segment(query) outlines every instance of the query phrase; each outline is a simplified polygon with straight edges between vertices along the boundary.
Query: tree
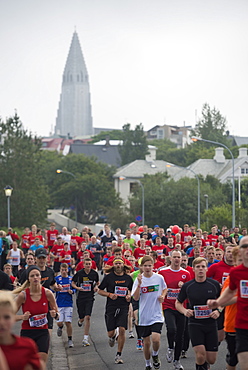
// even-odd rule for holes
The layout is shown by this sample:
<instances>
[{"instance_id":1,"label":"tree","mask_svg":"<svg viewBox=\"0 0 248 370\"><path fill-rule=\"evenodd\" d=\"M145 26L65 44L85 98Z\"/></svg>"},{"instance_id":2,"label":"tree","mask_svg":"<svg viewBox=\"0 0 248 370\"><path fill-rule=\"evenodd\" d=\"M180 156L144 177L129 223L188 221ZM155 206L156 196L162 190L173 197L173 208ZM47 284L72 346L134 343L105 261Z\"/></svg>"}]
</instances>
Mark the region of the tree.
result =
<instances>
[{"instance_id":1,"label":"tree","mask_svg":"<svg viewBox=\"0 0 248 370\"><path fill-rule=\"evenodd\" d=\"M122 140L123 133L122 130L113 130L109 131L103 131L96 135L92 137L92 140L87 143L92 144L102 140L106 140L107 137L110 140Z\"/></svg>"},{"instance_id":2,"label":"tree","mask_svg":"<svg viewBox=\"0 0 248 370\"><path fill-rule=\"evenodd\" d=\"M124 165L138 159L145 159L145 156L148 152L148 146L147 141L144 130L142 124L136 125L135 130L130 130L131 124L125 124L122 129L123 129L123 144L119 146L119 150L121 158L122 165Z\"/></svg>"},{"instance_id":3,"label":"tree","mask_svg":"<svg viewBox=\"0 0 248 370\"><path fill-rule=\"evenodd\" d=\"M23 129L19 118L16 113L14 117L10 117L4 122L0 119L0 132L1 136L0 151L1 174L0 181L0 188L3 189L7 184L13 187L13 192L11 198L11 225L22 227L29 226L34 223L42 225L45 221L47 215L46 211L48 203L48 194L46 186L40 172L41 154L41 142L36 136L32 138L32 134ZM7 215L5 194L2 190L0 193L0 198L2 206L0 209L0 222L3 226L7 225Z\"/></svg>"},{"instance_id":4,"label":"tree","mask_svg":"<svg viewBox=\"0 0 248 370\"><path fill-rule=\"evenodd\" d=\"M220 111L215 108L211 109L208 103L204 103L202 111L202 118L198 120L194 130L192 130L192 136L198 136L204 139L210 140L212 141L219 142L229 147L231 143L228 139L226 134L227 126L226 118L221 115ZM200 144L204 144L206 147L206 143L201 142ZM209 143L208 145L207 147L209 147Z\"/></svg>"}]
</instances>

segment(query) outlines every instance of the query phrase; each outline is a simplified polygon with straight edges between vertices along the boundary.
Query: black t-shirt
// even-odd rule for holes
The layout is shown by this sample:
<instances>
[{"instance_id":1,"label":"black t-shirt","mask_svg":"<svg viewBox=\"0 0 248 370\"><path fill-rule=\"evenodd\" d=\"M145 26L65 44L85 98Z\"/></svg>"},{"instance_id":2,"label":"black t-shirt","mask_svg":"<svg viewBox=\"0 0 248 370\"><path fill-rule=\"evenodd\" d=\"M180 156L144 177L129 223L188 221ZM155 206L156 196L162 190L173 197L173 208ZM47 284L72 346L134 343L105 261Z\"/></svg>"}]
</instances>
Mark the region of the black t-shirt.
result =
<instances>
[{"instance_id":1,"label":"black t-shirt","mask_svg":"<svg viewBox=\"0 0 248 370\"><path fill-rule=\"evenodd\" d=\"M91 269L88 275L85 270L86 269L81 269L73 276L72 281L75 282L75 283L77 287L81 287L85 290L83 291L77 291L78 299L82 299L80 298L87 299L92 299L94 296L94 288L99 279L98 273L95 270Z\"/></svg>"},{"instance_id":2,"label":"black t-shirt","mask_svg":"<svg viewBox=\"0 0 248 370\"><path fill-rule=\"evenodd\" d=\"M56 283L55 279L54 272L51 268L47 267L46 267L44 271L41 271L41 283L44 288L50 289L50 286L55 284Z\"/></svg>"},{"instance_id":3,"label":"black t-shirt","mask_svg":"<svg viewBox=\"0 0 248 370\"><path fill-rule=\"evenodd\" d=\"M206 318L209 309L207 307L203 307L207 305L207 299L217 299L219 296L221 291L220 284L216 281L207 277L204 282L198 282L194 279L187 282L182 286L179 294L177 299L182 304L187 298L189 302L188 308L194 310L195 314L194 316L189 318L189 323L194 323L206 325L216 324L216 320L211 318ZM195 318L197 314L198 318Z\"/></svg>"},{"instance_id":4,"label":"black t-shirt","mask_svg":"<svg viewBox=\"0 0 248 370\"><path fill-rule=\"evenodd\" d=\"M7 274L0 270L0 290L13 290L13 288L11 280Z\"/></svg>"},{"instance_id":5,"label":"black t-shirt","mask_svg":"<svg viewBox=\"0 0 248 370\"><path fill-rule=\"evenodd\" d=\"M117 308L120 307L125 307L129 305L129 301L128 303L125 298L128 293L128 289L130 292L132 289L133 281L130 275L125 274L121 275L117 275L113 272L111 272L111 273L105 276L99 286L99 289L102 290L106 289L109 293L113 293L118 295L118 298L115 300L113 300L108 297L107 296L107 301L106 306L113 306Z\"/></svg>"},{"instance_id":6,"label":"black t-shirt","mask_svg":"<svg viewBox=\"0 0 248 370\"><path fill-rule=\"evenodd\" d=\"M111 242L116 240L112 233L111 232L111 236L109 237L106 235L104 235L101 239L103 249L104 247L105 249L106 243L111 243Z\"/></svg>"}]
</instances>

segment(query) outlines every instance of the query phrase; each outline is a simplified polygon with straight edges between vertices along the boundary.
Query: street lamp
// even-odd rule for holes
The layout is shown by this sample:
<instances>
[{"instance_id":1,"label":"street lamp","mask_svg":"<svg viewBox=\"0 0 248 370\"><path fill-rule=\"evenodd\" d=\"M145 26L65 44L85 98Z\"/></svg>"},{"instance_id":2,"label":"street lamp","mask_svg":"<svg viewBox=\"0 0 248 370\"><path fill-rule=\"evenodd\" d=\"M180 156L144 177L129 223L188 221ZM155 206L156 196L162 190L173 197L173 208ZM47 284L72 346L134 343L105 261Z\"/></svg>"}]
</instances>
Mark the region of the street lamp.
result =
<instances>
[{"instance_id":1,"label":"street lamp","mask_svg":"<svg viewBox=\"0 0 248 370\"><path fill-rule=\"evenodd\" d=\"M208 194L204 194L204 197L206 201L206 211L208 211ZM207 219L207 223L206 221L207 227L208 230L208 216Z\"/></svg>"},{"instance_id":2,"label":"street lamp","mask_svg":"<svg viewBox=\"0 0 248 370\"><path fill-rule=\"evenodd\" d=\"M78 219L77 200L77 196L75 196L75 216L76 228L77 226ZM75 178L76 178L76 175L68 171L63 170L59 169L57 169L56 172L57 173L59 174L62 173L68 174Z\"/></svg>"},{"instance_id":3,"label":"street lamp","mask_svg":"<svg viewBox=\"0 0 248 370\"><path fill-rule=\"evenodd\" d=\"M144 186L140 180L136 179L123 177L119 177L119 180L123 180L130 179L135 181L133 182L137 182L141 187L142 191L142 222L144 226L145 224L145 205L144 201L145 199L144 190Z\"/></svg>"},{"instance_id":4,"label":"street lamp","mask_svg":"<svg viewBox=\"0 0 248 370\"><path fill-rule=\"evenodd\" d=\"M198 184L198 202L197 200L198 208L198 230L200 227L200 182L199 177L194 170L193 170L189 167L184 167L170 163L168 163L167 162L166 167L177 167L182 169L191 171L193 173L197 180Z\"/></svg>"},{"instance_id":5,"label":"street lamp","mask_svg":"<svg viewBox=\"0 0 248 370\"><path fill-rule=\"evenodd\" d=\"M234 167L234 157L230 149L225 145L221 143L209 140L194 136L191 137L192 141L202 141L214 144L215 145L219 145L227 149L231 156L232 160L232 228L236 227L235 226L235 186Z\"/></svg>"},{"instance_id":6,"label":"street lamp","mask_svg":"<svg viewBox=\"0 0 248 370\"><path fill-rule=\"evenodd\" d=\"M4 189L6 197L7 197L7 214L8 224L8 228L10 228L10 199L13 189L10 185L7 185Z\"/></svg>"}]
</instances>

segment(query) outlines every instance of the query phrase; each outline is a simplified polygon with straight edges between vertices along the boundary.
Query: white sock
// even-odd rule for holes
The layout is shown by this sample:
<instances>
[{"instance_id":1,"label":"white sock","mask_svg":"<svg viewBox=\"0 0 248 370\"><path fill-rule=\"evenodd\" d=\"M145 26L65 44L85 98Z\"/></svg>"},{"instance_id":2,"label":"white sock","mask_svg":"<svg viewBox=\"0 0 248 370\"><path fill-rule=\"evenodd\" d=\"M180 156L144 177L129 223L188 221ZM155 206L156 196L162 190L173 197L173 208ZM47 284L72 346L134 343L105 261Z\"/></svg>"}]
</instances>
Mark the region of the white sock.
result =
<instances>
[{"instance_id":1,"label":"white sock","mask_svg":"<svg viewBox=\"0 0 248 370\"><path fill-rule=\"evenodd\" d=\"M150 360L146 360L146 366L151 366L151 360L149 359Z\"/></svg>"},{"instance_id":2,"label":"white sock","mask_svg":"<svg viewBox=\"0 0 248 370\"><path fill-rule=\"evenodd\" d=\"M154 356L158 355L159 351L154 351L153 349L152 354L152 356Z\"/></svg>"},{"instance_id":3,"label":"white sock","mask_svg":"<svg viewBox=\"0 0 248 370\"><path fill-rule=\"evenodd\" d=\"M88 335L84 335L84 339L87 340L88 340Z\"/></svg>"}]
</instances>

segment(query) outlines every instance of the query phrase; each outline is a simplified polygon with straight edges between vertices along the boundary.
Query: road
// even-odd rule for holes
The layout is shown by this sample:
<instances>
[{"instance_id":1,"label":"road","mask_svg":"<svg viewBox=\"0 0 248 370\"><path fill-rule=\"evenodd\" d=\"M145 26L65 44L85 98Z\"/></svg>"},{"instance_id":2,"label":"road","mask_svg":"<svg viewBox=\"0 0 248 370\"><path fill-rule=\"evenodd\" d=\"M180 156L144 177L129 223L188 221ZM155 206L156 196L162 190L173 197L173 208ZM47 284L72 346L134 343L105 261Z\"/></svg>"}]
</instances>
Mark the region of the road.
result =
<instances>
[{"instance_id":1,"label":"road","mask_svg":"<svg viewBox=\"0 0 248 370\"><path fill-rule=\"evenodd\" d=\"M136 350L136 339L130 339L127 337L122 357L124 361L124 365L118 365L114 363L114 359L116 352L116 346L110 349L108 342L104 319L104 315L106 298L96 295L91 321L90 340L90 347L82 347L83 329L77 326L77 311L75 305L73 316L73 334L74 348L68 348L67 343L67 337L64 327L62 337L57 337L56 332L56 324L54 321L54 327L51 338L51 343L49 356L49 360L47 366L47 370L96 370L116 370L117 367L127 370L145 370L145 364L143 356L143 351ZM161 369L173 370L173 364L167 363L165 356L167 348L166 330L164 325L161 340L160 357L162 364ZM225 370L226 345L224 341L220 346L216 363L210 367L214 370ZM182 359L181 362L185 370L195 370L194 352L190 346L187 359ZM16 323L14 332L19 335L20 329L20 323Z\"/></svg>"}]
</instances>

